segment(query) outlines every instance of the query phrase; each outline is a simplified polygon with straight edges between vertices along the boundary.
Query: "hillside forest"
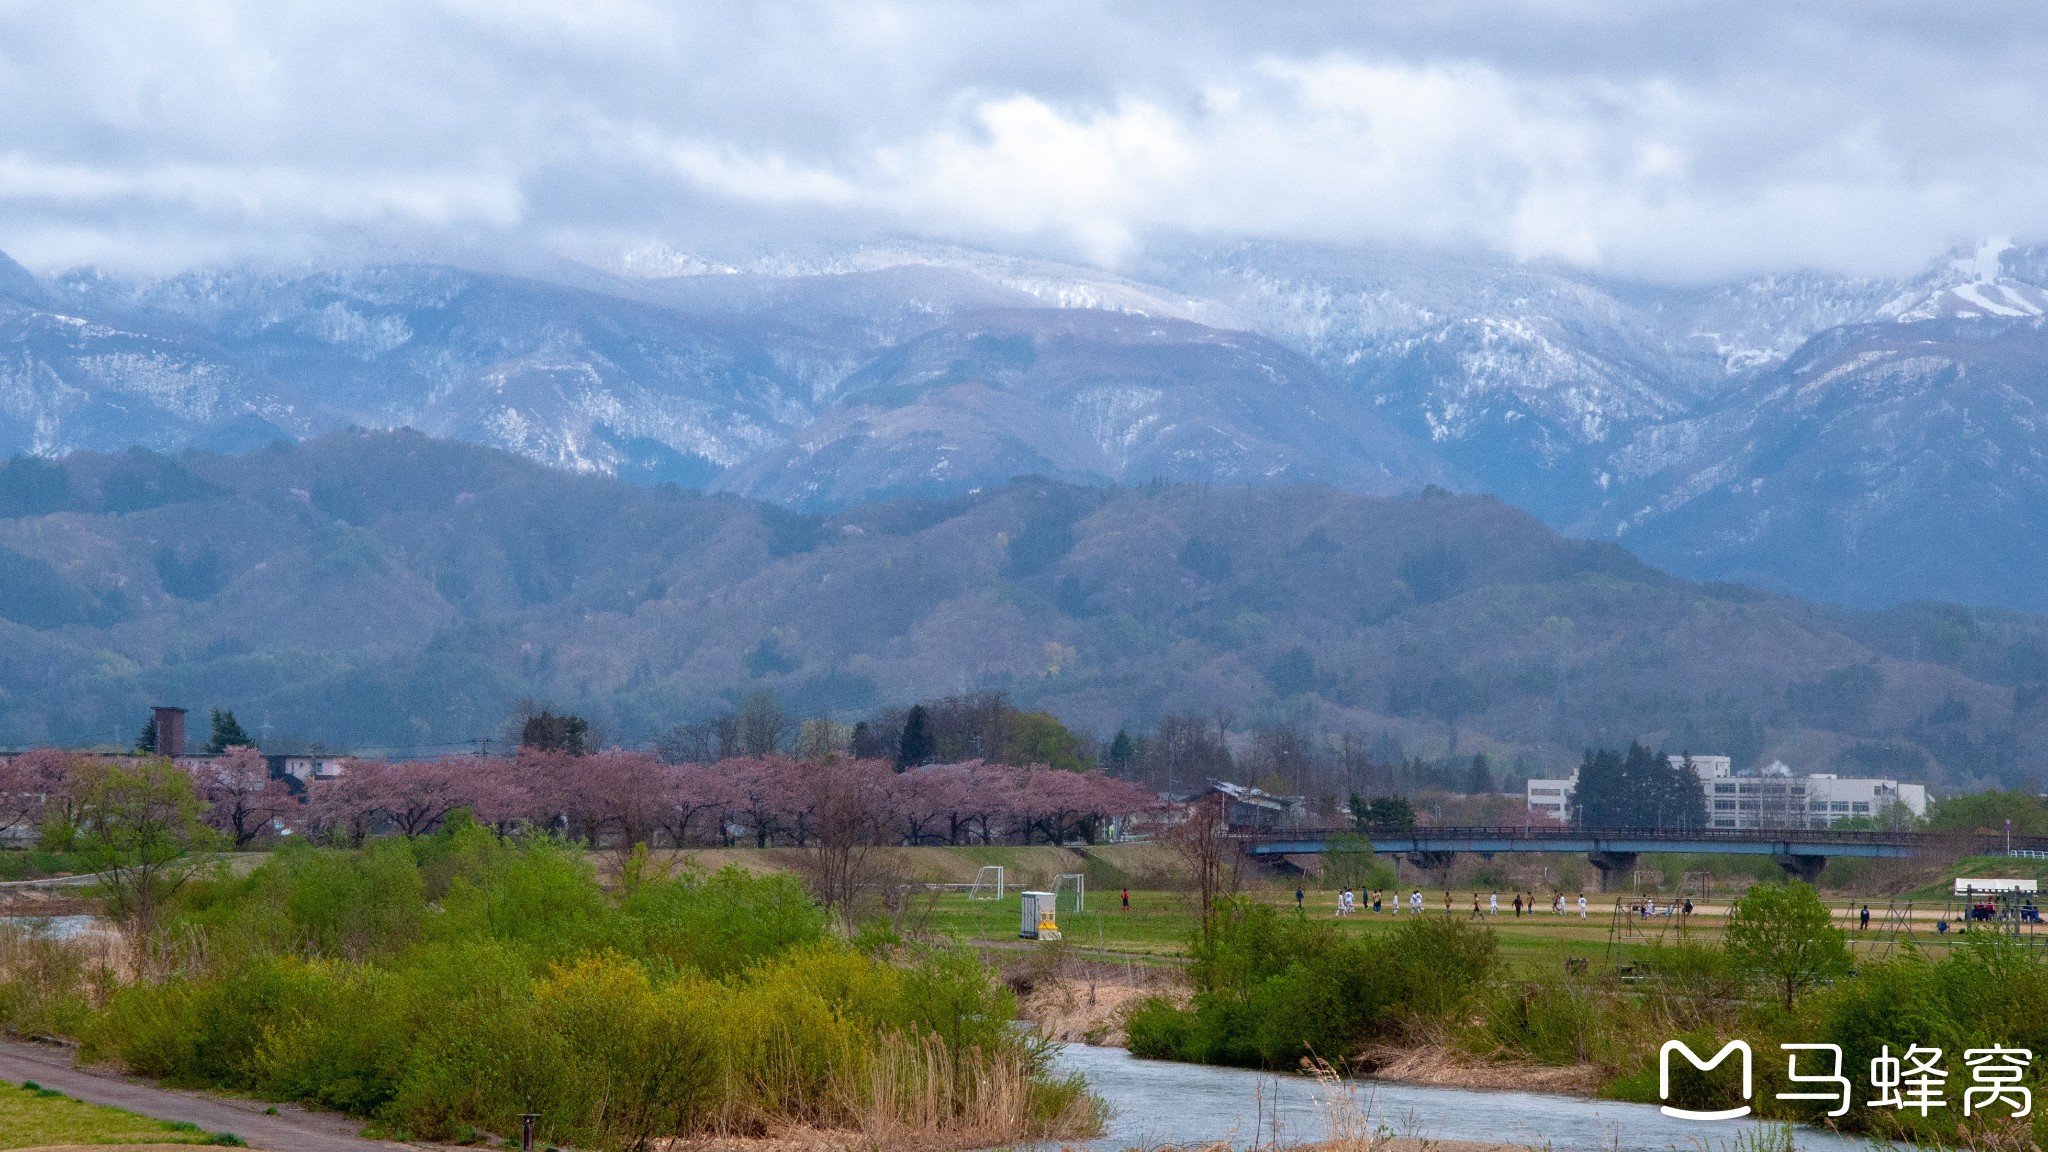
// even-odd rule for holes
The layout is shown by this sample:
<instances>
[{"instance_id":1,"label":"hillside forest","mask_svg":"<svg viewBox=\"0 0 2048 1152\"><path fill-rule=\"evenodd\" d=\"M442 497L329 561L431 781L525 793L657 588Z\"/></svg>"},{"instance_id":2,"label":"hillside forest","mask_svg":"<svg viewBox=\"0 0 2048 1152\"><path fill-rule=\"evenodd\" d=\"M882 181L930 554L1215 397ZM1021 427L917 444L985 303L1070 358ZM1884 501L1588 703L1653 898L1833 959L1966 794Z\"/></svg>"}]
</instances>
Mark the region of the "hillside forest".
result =
<instances>
[{"instance_id":1,"label":"hillside forest","mask_svg":"<svg viewBox=\"0 0 2048 1152\"><path fill-rule=\"evenodd\" d=\"M990 696L1038 726L1032 759L1105 762L1123 732L1126 754L1193 766L1206 756L1328 763L1416 764L1461 774L1480 756L1496 780L1570 770L1590 746L1731 754L1740 770L1781 758L1798 770L1882 773L1954 790L2024 783L2048 745L2048 619L1935 604L1849 611L1736 585L1694 583L1656 572L1614 544L1565 539L1501 500L1432 490L1374 498L1317 487L1076 487L1028 477L949 500L893 500L812 516L725 495L564 474L501 452L404 433L345 432L232 456L130 452L9 461L0 479L0 746L127 746L150 704L232 709L262 747L428 757L500 740L523 700L587 718L599 743L653 749L664 740L716 739L708 723L766 697L797 735L805 721L893 730L909 704Z\"/></svg>"}]
</instances>

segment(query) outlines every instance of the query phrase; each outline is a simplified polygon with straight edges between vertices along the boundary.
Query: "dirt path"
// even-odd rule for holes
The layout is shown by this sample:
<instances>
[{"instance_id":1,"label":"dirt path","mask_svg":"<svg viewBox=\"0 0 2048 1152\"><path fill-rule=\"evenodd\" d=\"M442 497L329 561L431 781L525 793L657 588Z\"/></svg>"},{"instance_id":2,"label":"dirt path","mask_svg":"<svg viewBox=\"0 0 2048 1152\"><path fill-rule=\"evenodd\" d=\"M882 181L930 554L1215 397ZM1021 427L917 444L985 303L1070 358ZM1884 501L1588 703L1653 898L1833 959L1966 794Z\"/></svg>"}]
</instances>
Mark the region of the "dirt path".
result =
<instances>
[{"instance_id":1,"label":"dirt path","mask_svg":"<svg viewBox=\"0 0 2048 1152\"><path fill-rule=\"evenodd\" d=\"M210 1132L233 1132L254 1148L278 1152L391 1152L406 1146L364 1139L353 1134L358 1124L330 1114L308 1113L292 1105L277 1105L280 1115L265 1115L263 1102L233 1100L167 1089L107 1072L74 1067L74 1053L68 1048L0 1039L0 1079L15 1082L31 1080L87 1102L111 1106L160 1119L193 1123Z\"/></svg>"}]
</instances>

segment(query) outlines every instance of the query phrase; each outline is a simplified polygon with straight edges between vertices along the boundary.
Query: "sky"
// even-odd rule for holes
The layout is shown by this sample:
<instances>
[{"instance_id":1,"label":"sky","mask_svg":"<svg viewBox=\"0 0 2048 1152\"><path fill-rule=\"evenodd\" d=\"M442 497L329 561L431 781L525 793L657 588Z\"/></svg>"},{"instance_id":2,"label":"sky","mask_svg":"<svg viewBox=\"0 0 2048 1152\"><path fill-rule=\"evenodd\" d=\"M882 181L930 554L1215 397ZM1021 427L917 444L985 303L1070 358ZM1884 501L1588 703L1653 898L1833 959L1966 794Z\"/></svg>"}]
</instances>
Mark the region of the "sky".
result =
<instances>
[{"instance_id":1,"label":"sky","mask_svg":"<svg viewBox=\"0 0 2048 1152\"><path fill-rule=\"evenodd\" d=\"M638 0L411 0L332 3L109 0L89 5L0 0L0 249L41 272L88 263L126 271L473 245L591 254L661 245L718 259L911 237L1122 268L1166 248L1254 239L1481 251L1659 281L1688 282L1800 269L1893 276L1983 236L2048 237L2048 8L2024 3L1455 3L643 3Z\"/></svg>"}]
</instances>

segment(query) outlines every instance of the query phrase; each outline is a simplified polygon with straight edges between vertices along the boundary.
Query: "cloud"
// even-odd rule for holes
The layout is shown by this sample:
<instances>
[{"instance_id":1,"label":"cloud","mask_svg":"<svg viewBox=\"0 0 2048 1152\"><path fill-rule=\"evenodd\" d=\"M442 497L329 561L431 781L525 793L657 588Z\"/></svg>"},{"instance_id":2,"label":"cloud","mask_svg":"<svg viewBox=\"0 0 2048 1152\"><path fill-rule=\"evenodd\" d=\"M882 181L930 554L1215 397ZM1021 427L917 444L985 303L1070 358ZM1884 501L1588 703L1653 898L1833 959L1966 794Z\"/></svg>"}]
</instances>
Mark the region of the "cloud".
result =
<instances>
[{"instance_id":1,"label":"cloud","mask_svg":"<svg viewBox=\"0 0 2048 1152\"><path fill-rule=\"evenodd\" d=\"M140 268L459 235L530 245L580 236L634 237L703 250L906 234L1120 264L1168 238L1451 245L1655 278L1688 279L1800 267L1895 273L1974 235L2048 236L2048 130L2044 15L1998 4L1938 15L1866 5L1203 5L1126 9L1084 4L704 3L685 7L625 0L311 4L198 2L0 7L0 246L45 269L85 260Z\"/></svg>"}]
</instances>

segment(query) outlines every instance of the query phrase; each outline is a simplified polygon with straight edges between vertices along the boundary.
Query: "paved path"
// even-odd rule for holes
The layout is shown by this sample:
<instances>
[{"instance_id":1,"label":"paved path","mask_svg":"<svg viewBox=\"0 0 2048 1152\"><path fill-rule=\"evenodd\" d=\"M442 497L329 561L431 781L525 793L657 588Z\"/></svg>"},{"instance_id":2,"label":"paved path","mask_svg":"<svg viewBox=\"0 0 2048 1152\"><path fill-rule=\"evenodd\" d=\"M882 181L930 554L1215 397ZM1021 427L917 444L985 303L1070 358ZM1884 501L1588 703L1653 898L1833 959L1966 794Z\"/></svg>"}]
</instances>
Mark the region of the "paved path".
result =
<instances>
[{"instance_id":1,"label":"paved path","mask_svg":"<svg viewBox=\"0 0 2048 1152\"><path fill-rule=\"evenodd\" d=\"M0 882L0 890L45 887L81 886L93 883L98 879L97 875L90 873L84 873L26 880Z\"/></svg>"},{"instance_id":2,"label":"paved path","mask_svg":"<svg viewBox=\"0 0 2048 1152\"><path fill-rule=\"evenodd\" d=\"M74 1050L59 1046L0 1039L0 1079L18 1083L27 1079L83 1100L162 1119L194 1123L209 1132L231 1132L245 1139L252 1148L281 1152L394 1152L406 1146L364 1139L353 1134L360 1124L329 1113L310 1113L291 1105L277 1105L280 1115L265 1115L266 1103L228 1099L162 1088L148 1082L103 1071L74 1067Z\"/></svg>"}]
</instances>

